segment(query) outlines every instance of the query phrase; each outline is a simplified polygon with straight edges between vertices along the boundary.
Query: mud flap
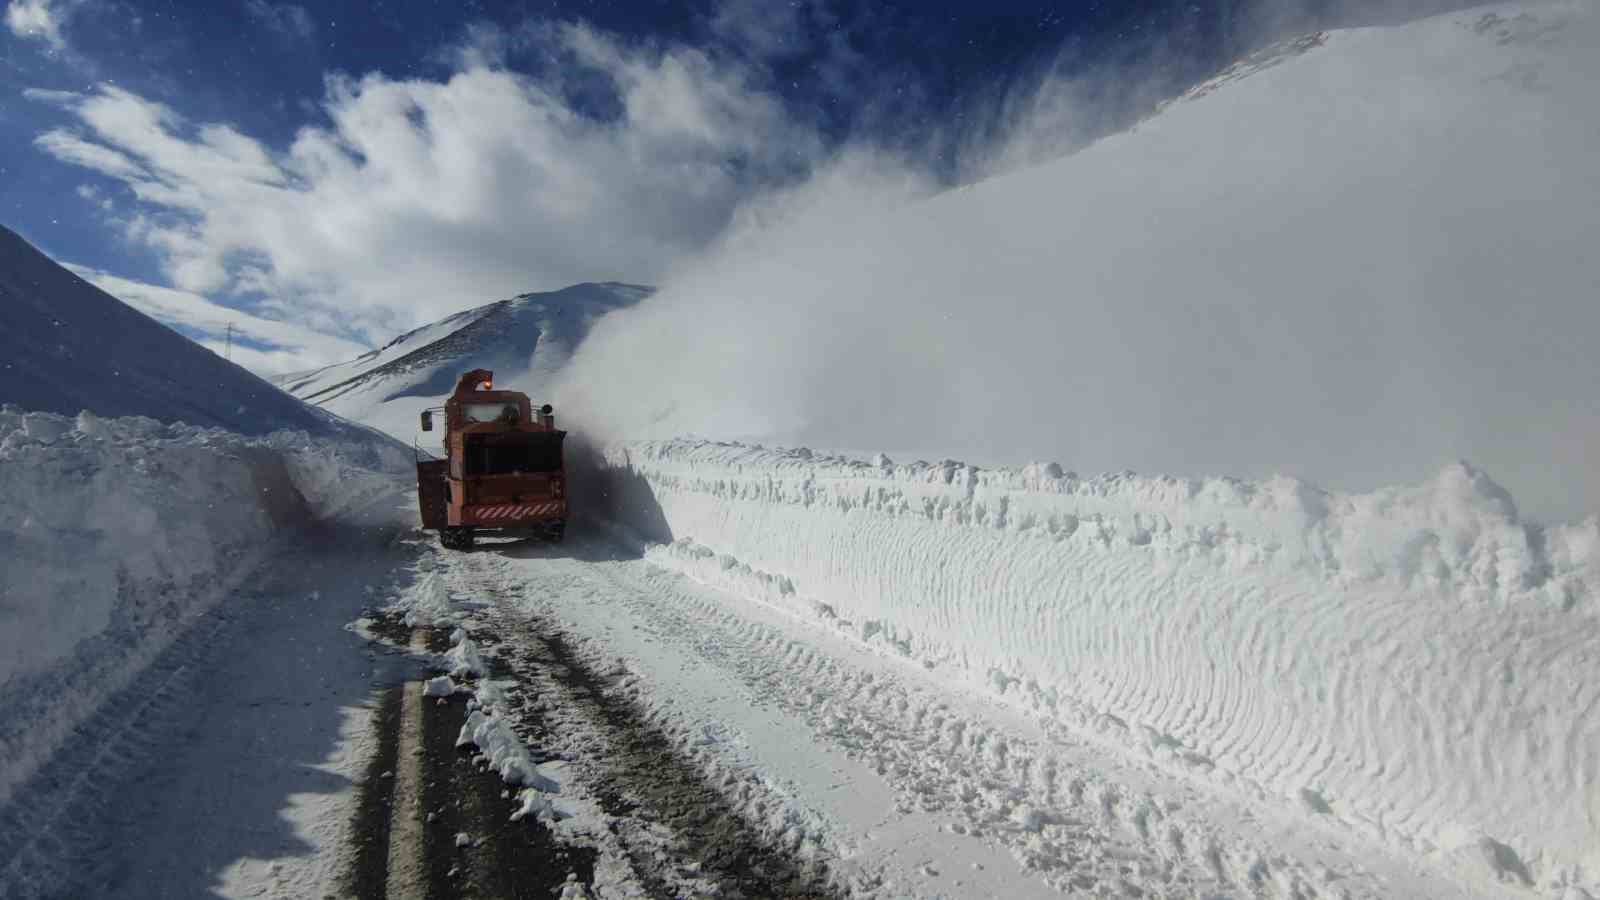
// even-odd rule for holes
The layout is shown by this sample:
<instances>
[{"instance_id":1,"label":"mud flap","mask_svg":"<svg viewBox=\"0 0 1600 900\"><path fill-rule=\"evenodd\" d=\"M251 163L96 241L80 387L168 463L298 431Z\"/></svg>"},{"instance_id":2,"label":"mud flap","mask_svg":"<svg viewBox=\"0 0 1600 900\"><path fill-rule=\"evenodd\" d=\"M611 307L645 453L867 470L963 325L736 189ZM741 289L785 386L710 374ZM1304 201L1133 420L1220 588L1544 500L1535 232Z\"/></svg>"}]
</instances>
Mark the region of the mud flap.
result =
<instances>
[{"instance_id":1,"label":"mud flap","mask_svg":"<svg viewBox=\"0 0 1600 900\"><path fill-rule=\"evenodd\" d=\"M417 462L418 493L419 507L423 529L443 529L447 523L448 483L446 478L448 462L444 460L431 460Z\"/></svg>"}]
</instances>

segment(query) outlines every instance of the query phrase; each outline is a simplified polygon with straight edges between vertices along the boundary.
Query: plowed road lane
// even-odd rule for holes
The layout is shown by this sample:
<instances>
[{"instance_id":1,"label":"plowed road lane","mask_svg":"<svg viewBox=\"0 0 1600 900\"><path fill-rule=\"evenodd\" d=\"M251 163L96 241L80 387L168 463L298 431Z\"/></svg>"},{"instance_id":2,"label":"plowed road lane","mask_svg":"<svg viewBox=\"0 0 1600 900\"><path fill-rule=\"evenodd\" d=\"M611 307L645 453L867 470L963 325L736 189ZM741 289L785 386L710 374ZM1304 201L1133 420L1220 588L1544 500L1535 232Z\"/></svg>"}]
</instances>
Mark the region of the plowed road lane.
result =
<instances>
[{"instance_id":1,"label":"plowed road lane","mask_svg":"<svg viewBox=\"0 0 1600 900\"><path fill-rule=\"evenodd\" d=\"M1199 896L1310 898L1523 896L1513 885L1455 885L1427 867L1271 798L1238 796L997 703L991 697L737 590L712 589L677 572L670 556L579 534L564 545L489 542L473 553L446 552L414 536L295 550L245 579L247 586L189 628L153 666L67 740L63 749L0 815L0 898L802 896L909 897ZM554 786L528 803L470 747L456 747L471 696L424 697L419 687L459 629L482 650L489 671L475 682ZM432 599L417 628L403 620ZM511 819L525 804L544 813Z\"/></svg>"}]
</instances>

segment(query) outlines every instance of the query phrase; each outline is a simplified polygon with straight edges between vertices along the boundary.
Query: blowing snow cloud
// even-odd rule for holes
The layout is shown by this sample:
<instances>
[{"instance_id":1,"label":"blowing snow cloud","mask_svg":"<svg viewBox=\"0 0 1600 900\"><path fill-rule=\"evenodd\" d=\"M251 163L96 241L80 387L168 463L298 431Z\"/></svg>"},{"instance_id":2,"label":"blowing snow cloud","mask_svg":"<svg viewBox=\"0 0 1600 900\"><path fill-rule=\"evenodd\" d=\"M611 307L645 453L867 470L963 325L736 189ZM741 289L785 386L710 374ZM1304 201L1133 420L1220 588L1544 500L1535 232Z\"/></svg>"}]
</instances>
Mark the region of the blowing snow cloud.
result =
<instances>
[{"instance_id":1,"label":"blowing snow cloud","mask_svg":"<svg viewBox=\"0 0 1600 900\"><path fill-rule=\"evenodd\" d=\"M1341 31L1293 44L1238 67L1142 124L1073 156L914 203L902 173L854 160L771 207L643 306L602 325L571 367L565 393L595 427L623 436L690 432L1003 463L1052 458L1081 470L1303 475L1334 488L1363 489L1419 478L1460 456L1489 468L1536 515L1571 517L1600 509L1600 475L1591 459L1600 424L1592 396L1600 371L1592 343L1600 328L1593 247L1600 244L1600 184L1593 163L1600 118L1590 92L1599 75L1595 16L1582 4L1552 4L1452 14L1400 27Z\"/></svg>"}]
</instances>

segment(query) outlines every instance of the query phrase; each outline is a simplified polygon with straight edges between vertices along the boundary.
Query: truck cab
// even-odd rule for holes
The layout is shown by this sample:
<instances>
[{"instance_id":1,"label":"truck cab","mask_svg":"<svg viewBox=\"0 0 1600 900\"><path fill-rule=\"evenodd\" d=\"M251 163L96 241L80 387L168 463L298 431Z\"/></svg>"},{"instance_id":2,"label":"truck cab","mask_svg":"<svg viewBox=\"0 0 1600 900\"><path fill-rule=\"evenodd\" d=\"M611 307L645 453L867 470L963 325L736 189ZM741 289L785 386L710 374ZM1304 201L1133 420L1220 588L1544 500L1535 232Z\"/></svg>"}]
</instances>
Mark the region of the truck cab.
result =
<instances>
[{"instance_id":1,"label":"truck cab","mask_svg":"<svg viewBox=\"0 0 1600 900\"><path fill-rule=\"evenodd\" d=\"M470 549L479 530L531 533L556 541L563 539L568 511L563 446L566 433L556 428L552 408L547 404L535 410L526 393L495 389L491 371L479 369L463 374L444 406L444 459L418 462L419 503L424 528L439 530L442 545L454 549ZM422 430L433 430L433 409L422 412Z\"/></svg>"}]
</instances>

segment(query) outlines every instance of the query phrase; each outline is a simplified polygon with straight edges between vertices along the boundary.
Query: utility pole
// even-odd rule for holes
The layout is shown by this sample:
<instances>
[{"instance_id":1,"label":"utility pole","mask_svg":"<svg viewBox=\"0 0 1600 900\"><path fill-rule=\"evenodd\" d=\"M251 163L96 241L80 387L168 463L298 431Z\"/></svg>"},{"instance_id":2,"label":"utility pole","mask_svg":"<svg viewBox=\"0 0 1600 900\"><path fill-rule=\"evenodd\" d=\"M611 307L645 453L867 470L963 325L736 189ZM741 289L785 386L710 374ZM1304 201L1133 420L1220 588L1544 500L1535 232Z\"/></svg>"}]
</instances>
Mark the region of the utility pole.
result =
<instances>
[{"instance_id":1,"label":"utility pole","mask_svg":"<svg viewBox=\"0 0 1600 900\"><path fill-rule=\"evenodd\" d=\"M231 320L226 326L225 343L225 359L231 362L231 339L233 328Z\"/></svg>"}]
</instances>

